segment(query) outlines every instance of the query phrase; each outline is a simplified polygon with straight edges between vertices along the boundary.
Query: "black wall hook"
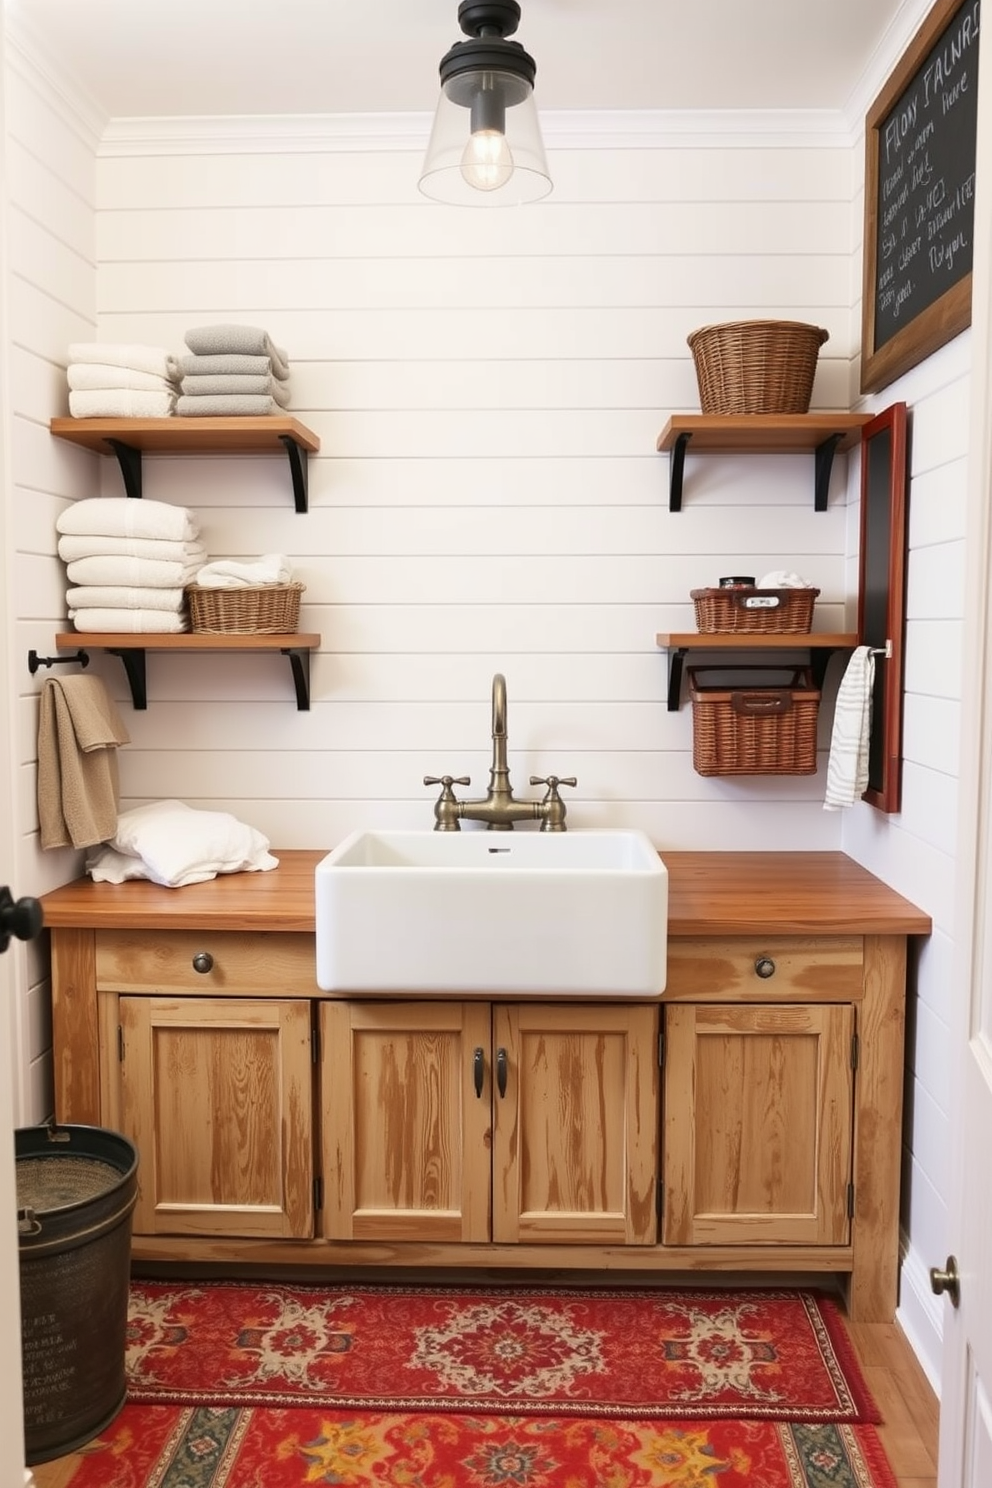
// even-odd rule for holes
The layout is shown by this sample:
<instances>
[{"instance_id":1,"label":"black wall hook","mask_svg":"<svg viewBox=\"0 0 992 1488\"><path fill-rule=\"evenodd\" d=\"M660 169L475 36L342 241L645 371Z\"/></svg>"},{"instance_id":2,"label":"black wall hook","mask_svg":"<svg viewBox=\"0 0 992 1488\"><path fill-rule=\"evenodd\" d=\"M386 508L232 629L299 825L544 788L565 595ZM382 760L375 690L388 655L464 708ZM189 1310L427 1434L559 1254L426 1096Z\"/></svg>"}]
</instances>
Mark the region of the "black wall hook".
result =
<instances>
[{"instance_id":1,"label":"black wall hook","mask_svg":"<svg viewBox=\"0 0 992 1488\"><path fill-rule=\"evenodd\" d=\"M73 655L50 657L42 657L33 649L28 651L28 668L31 675L35 675L40 667L50 667L58 665L78 663L85 669L89 663L89 654L81 648Z\"/></svg>"}]
</instances>

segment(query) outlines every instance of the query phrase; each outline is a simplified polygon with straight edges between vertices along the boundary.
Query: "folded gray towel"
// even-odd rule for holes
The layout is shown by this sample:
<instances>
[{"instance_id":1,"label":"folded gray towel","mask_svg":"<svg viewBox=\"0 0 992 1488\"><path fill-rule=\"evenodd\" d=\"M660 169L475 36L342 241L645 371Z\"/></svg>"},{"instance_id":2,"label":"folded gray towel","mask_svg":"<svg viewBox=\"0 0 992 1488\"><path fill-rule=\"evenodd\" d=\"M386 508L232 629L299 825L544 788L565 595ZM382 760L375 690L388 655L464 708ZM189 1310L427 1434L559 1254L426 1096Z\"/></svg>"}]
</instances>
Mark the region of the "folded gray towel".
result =
<instances>
[{"instance_id":1,"label":"folded gray towel","mask_svg":"<svg viewBox=\"0 0 992 1488\"><path fill-rule=\"evenodd\" d=\"M250 394L268 394L283 407L288 406L290 395L288 384L270 376L233 375L203 375L187 376L182 379L181 388L184 394L199 396Z\"/></svg>"},{"instance_id":2,"label":"folded gray towel","mask_svg":"<svg viewBox=\"0 0 992 1488\"><path fill-rule=\"evenodd\" d=\"M283 410L271 395L233 394L229 395L216 394L211 396L181 395L176 406L176 414L181 417L200 416L212 416L216 417L239 416L279 415Z\"/></svg>"},{"instance_id":3,"label":"folded gray towel","mask_svg":"<svg viewBox=\"0 0 992 1488\"><path fill-rule=\"evenodd\" d=\"M289 374L288 367L282 364L274 365L270 356L239 354L198 355L192 353L178 358L181 375L271 375L285 381Z\"/></svg>"},{"instance_id":4,"label":"folded gray towel","mask_svg":"<svg viewBox=\"0 0 992 1488\"><path fill-rule=\"evenodd\" d=\"M223 323L209 326L194 328L187 332L184 339L190 351L204 355L229 354L263 355L271 358L275 374L284 377L288 374L289 366L287 353L273 344L267 332L257 327Z\"/></svg>"}]
</instances>

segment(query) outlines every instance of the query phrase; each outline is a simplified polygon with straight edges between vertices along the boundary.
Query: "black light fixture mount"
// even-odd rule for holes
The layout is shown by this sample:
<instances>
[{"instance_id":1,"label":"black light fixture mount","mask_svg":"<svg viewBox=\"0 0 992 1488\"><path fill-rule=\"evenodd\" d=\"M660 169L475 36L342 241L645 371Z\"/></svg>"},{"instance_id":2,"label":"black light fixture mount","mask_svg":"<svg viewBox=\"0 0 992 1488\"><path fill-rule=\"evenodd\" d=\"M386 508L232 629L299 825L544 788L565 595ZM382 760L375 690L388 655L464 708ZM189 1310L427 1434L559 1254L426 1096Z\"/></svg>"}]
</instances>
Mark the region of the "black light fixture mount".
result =
<instances>
[{"instance_id":1,"label":"black light fixture mount","mask_svg":"<svg viewBox=\"0 0 992 1488\"><path fill-rule=\"evenodd\" d=\"M454 44L440 61L441 94L419 186L424 194L443 202L478 205L517 204L540 199L552 189L533 97L536 63L520 43L506 39L518 28L522 10L516 0L463 0L458 9L458 22L469 40Z\"/></svg>"}]
</instances>

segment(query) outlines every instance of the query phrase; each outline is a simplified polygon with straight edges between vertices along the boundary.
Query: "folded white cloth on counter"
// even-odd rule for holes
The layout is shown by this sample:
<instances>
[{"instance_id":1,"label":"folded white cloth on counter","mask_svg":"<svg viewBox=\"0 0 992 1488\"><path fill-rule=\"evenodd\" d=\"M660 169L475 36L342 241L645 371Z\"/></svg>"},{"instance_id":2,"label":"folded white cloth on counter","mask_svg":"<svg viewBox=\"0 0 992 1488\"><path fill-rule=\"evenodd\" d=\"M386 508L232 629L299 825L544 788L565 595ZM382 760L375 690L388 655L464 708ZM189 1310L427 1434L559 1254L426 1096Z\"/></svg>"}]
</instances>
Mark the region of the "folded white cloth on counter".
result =
<instances>
[{"instance_id":1,"label":"folded white cloth on counter","mask_svg":"<svg viewBox=\"0 0 992 1488\"><path fill-rule=\"evenodd\" d=\"M828 767L824 810L836 810L851 806L860 798L868 786L872 699L875 666L871 648L862 645L852 653L838 691L835 707Z\"/></svg>"},{"instance_id":2,"label":"folded white cloth on counter","mask_svg":"<svg viewBox=\"0 0 992 1488\"><path fill-rule=\"evenodd\" d=\"M132 609L181 610L185 601L185 590L181 588L162 588L98 585L83 585L67 589L66 601L70 611L95 608Z\"/></svg>"},{"instance_id":3,"label":"folded white cloth on counter","mask_svg":"<svg viewBox=\"0 0 992 1488\"><path fill-rule=\"evenodd\" d=\"M91 633L123 633L174 634L187 632L189 625L185 612L172 609L140 609L111 607L70 610L69 617L76 631Z\"/></svg>"},{"instance_id":4,"label":"folded white cloth on counter","mask_svg":"<svg viewBox=\"0 0 992 1488\"><path fill-rule=\"evenodd\" d=\"M94 555L67 564L67 575L70 585L117 585L129 587L150 587L160 589L181 587L193 580L202 566L201 558L190 561L134 558L123 555Z\"/></svg>"},{"instance_id":5,"label":"folded white cloth on counter","mask_svg":"<svg viewBox=\"0 0 992 1488\"><path fill-rule=\"evenodd\" d=\"M270 375L217 374L185 375L180 383L182 394L192 396L269 395L282 406L288 406L290 396L288 384Z\"/></svg>"},{"instance_id":6,"label":"folded white cloth on counter","mask_svg":"<svg viewBox=\"0 0 992 1488\"><path fill-rule=\"evenodd\" d=\"M71 416L79 418L125 418L166 417L174 415L177 395L172 391L147 391L108 388L99 390L79 391L69 391L69 411Z\"/></svg>"},{"instance_id":7,"label":"folded white cloth on counter","mask_svg":"<svg viewBox=\"0 0 992 1488\"><path fill-rule=\"evenodd\" d=\"M242 394L218 394L207 396L181 394L176 403L176 415L182 417L221 417L279 415L282 411L282 405L271 395Z\"/></svg>"},{"instance_id":8,"label":"folded white cloth on counter","mask_svg":"<svg viewBox=\"0 0 992 1488\"><path fill-rule=\"evenodd\" d=\"M190 329L185 336L185 342L190 351L202 355L235 354L266 356L271 360L273 373L284 378L289 373L289 361L287 353L273 343L268 333L262 328L239 324L222 323Z\"/></svg>"},{"instance_id":9,"label":"folded white cloth on counter","mask_svg":"<svg viewBox=\"0 0 992 1488\"><path fill-rule=\"evenodd\" d=\"M69 389L75 391L126 389L176 393L176 385L173 380L160 374L111 364L86 362L70 364L67 369L67 381Z\"/></svg>"},{"instance_id":10,"label":"folded white cloth on counter","mask_svg":"<svg viewBox=\"0 0 992 1488\"><path fill-rule=\"evenodd\" d=\"M131 878L145 878L170 888L210 880L219 874L241 871L267 871L278 866L278 860L269 851L269 841L262 833L228 813L195 809L178 800L163 800L120 814L114 837L87 857L86 870L96 881L119 883Z\"/></svg>"},{"instance_id":11,"label":"folded white cloth on counter","mask_svg":"<svg viewBox=\"0 0 992 1488\"><path fill-rule=\"evenodd\" d=\"M173 380L178 379L178 365L176 359L166 348L139 343L76 342L68 346L68 362L73 363L92 363L117 366L155 374Z\"/></svg>"},{"instance_id":12,"label":"folded white cloth on counter","mask_svg":"<svg viewBox=\"0 0 992 1488\"><path fill-rule=\"evenodd\" d=\"M66 563L87 557L112 555L151 559L165 559L189 563L199 559L206 561L206 550L200 543L166 539L97 535L83 535L65 534L58 539L58 555Z\"/></svg>"},{"instance_id":13,"label":"folded white cloth on counter","mask_svg":"<svg viewBox=\"0 0 992 1488\"><path fill-rule=\"evenodd\" d=\"M292 579L292 568L287 556L280 554L266 554L253 561L241 561L230 559L211 560L200 569L196 581L199 587L220 588L232 588L271 583L286 584Z\"/></svg>"},{"instance_id":14,"label":"folded white cloth on counter","mask_svg":"<svg viewBox=\"0 0 992 1488\"><path fill-rule=\"evenodd\" d=\"M235 353L205 355L191 354L178 357L178 365L181 376L238 375L263 375L285 380L289 377L289 369L284 359L274 361L270 356Z\"/></svg>"},{"instance_id":15,"label":"folded white cloth on counter","mask_svg":"<svg viewBox=\"0 0 992 1488\"><path fill-rule=\"evenodd\" d=\"M93 497L75 501L62 511L56 521L57 531L61 534L111 536L133 538L167 539L182 542L197 539L199 532L199 519L189 509L169 503L122 497Z\"/></svg>"}]
</instances>

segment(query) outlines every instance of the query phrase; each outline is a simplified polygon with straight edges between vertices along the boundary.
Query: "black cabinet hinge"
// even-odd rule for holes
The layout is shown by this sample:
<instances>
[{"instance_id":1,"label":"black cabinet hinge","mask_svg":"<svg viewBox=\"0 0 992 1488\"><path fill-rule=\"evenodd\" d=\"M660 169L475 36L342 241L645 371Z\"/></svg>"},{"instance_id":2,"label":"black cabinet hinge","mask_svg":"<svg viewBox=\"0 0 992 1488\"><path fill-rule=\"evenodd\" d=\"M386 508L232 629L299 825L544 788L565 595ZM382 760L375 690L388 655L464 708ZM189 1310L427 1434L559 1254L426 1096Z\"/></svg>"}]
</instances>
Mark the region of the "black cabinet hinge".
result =
<instances>
[{"instance_id":1,"label":"black cabinet hinge","mask_svg":"<svg viewBox=\"0 0 992 1488\"><path fill-rule=\"evenodd\" d=\"M659 1068L664 1068L665 1048L665 1031L661 1029L658 1035L658 1064Z\"/></svg>"},{"instance_id":2,"label":"black cabinet hinge","mask_svg":"<svg viewBox=\"0 0 992 1488\"><path fill-rule=\"evenodd\" d=\"M857 1071L859 1064L859 1035L855 1032L852 1036L851 1049L851 1067L853 1071Z\"/></svg>"},{"instance_id":3,"label":"black cabinet hinge","mask_svg":"<svg viewBox=\"0 0 992 1488\"><path fill-rule=\"evenodd\" d=\"M313 1195L314 1209L316 1213L321 1213L323 1206L323 1178L319 1175L315 1175L313 1181Z\"/></svg>"},{"instance_id":4,"label":"black cabinet hinge","mask_svg":"<svg viewBox=\"0 0 992 1488\"><path fill-rule=\"evenodd\" d=\"M664 1202L664 1189L662 1181L659 1179L656 1183L656 1214L659 1221L661 1220L663 1214Z\"/></svg>"},{"instance_id":5,"label":"black cabinet hinge","mask_svg":"<svg viewBox=\"0 0 992 1488\"><path fill-rule=\"evenodd\" d=\"M320 1032L317 1026L313 1025L311 1029L311 1058L312 1064L318 1065L320 1061Z\"/></svg>"},{"instance_id":6,"label":"black cabinet hinge","mask_svg":"<svg viewBox=\"0 0 992 1488\"><path fill-rule=\"evenodd\" d=\"M855 1212L855 1187L852 1181L848 1184L847 1197L847 1216L849 1220L853 1220Z\"/></svg>"},{"instance_id":7,"label":"black cabinet hinge","mask_svg":"<svg viewBox=\"0 0 992 1488\"><path fill-rule=\"evenodd\" d=\"M125 1052L123 1029L122 1025L118 1024L117 1029L117 1035L118 1057L119 1062L123 1064Z\"/></svg>"}]
</instances>

